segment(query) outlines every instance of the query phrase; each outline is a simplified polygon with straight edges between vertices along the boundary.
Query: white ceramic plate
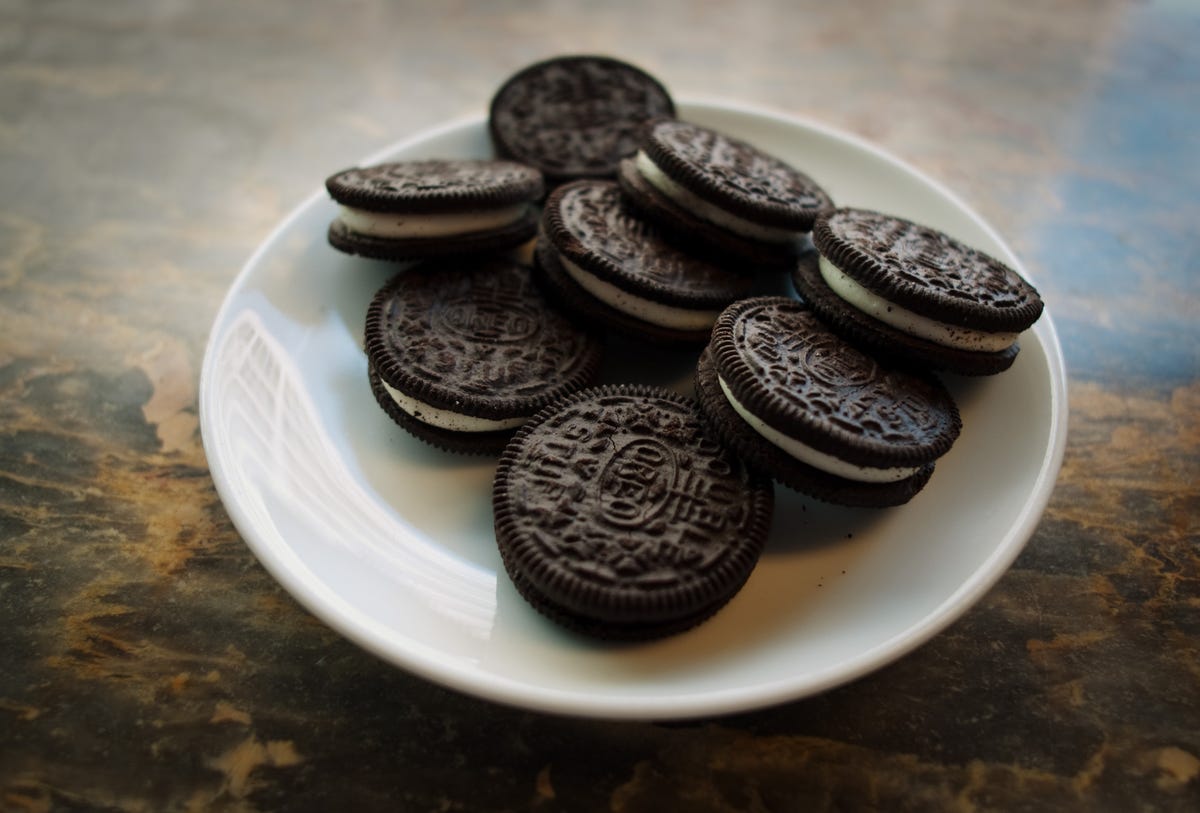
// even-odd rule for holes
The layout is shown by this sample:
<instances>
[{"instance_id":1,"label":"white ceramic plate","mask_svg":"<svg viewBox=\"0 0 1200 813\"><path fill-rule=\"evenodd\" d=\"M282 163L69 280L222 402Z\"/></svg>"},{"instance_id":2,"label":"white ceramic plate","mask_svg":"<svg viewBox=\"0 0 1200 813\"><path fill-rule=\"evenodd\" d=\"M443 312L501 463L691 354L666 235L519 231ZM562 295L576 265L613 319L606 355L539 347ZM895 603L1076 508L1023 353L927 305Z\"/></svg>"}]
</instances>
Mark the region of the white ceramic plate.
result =
<instances>
[{"instance_id":1,"label":"white ceramic plate","mask_svg":"<svg viewBox=\"0 0 1200 813\"><path fill-rule=\"evenodd\" d=\"M297 600L339 632L397 666L447 686L500 702L552 712L618 718L676 718L745 710L811 695L881 667L932 637L979 599L1007 568L1033 531L1054 484L1064 449L1067 411L1063 357L1048 313L1022 339L1022 350L1012 370L990 379L951 381L965 429L925 490L908 505L879 512L828 507L779 487L772 534L765 555L742 592L716 617L693 631L656 643L627 646L600 645L561 631L535 613L515 593L500 565L491 527L490 486L495 463L440 454L393 426L369 393L360 338L366 305L393 270L388 265L338 254L324 238L335 207L322 190L293 212L252 256L232 286L211 331L200 382L201 428L212 476L233 522L261 562ZM742 137L810 172L840 204L872 207L929 223L1021 267L993 230L939 184L861 140L812 122L725 104L681 104L681 117ZM362 162L424 157L482 157L490 154L484 119L472 117L396 145ZM689 386L691 355L678 352L644 363L632 349L617 347L605 369L605 380L657 381L680 390Z\"/></svg>"}]
</instances>

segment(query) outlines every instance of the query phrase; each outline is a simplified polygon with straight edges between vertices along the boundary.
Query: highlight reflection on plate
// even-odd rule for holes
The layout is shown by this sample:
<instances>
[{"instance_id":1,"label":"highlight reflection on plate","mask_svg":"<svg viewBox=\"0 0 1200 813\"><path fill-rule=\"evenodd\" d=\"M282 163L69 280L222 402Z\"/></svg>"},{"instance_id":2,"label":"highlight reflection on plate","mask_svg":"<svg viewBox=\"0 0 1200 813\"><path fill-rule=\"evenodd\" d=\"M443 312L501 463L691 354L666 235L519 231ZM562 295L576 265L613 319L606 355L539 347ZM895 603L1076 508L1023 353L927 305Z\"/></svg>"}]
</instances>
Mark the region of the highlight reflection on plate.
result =
<instances>
[{"instance_id":1,"label":"highlight reflection on plate","mask_svg":"<svg viewBox=\"0 0 1200 813\"><path fill-rule=\"evenodd\" d=\"M391 663L458 690L522 707L588 716L665 719L740 711L803 697L853 679L912 650L958 617L1000 577L1032 533L1053 487L1065 445L1066 397L1062 354L1048 313L1024 336L1014 368L989 380L950 379L963 419L963 433L924 491L906 506L881 511L832 508L777 487L777 508L767 552L742 592L716 617L693 631L659 642L627 646L597 644L557 629L521 601L502 570L493 539L490 490L494 461L451 456L425 446L398 429L373 401L359 340L367 303L394 270L389 264L344 256L326 245L325 232L336 208L322 190L294 211L256 251L233 284L213 326L201 376L201 429L214 482L235 525L260 561L298 601L335 629ZM838 203L888 211L930 224L1021 267L997 235L943 187L866 143L811 122L724 104L684 103L679 116L744 138L792 162L820 181ZM647 359L644 349L617 341L605 366L605 381L653 382L687 391L695 353L675 350ZM490 153L484 118L465 119L390 148L362 162L425 157L487 157Z\"/></svg>"}]
</instances>

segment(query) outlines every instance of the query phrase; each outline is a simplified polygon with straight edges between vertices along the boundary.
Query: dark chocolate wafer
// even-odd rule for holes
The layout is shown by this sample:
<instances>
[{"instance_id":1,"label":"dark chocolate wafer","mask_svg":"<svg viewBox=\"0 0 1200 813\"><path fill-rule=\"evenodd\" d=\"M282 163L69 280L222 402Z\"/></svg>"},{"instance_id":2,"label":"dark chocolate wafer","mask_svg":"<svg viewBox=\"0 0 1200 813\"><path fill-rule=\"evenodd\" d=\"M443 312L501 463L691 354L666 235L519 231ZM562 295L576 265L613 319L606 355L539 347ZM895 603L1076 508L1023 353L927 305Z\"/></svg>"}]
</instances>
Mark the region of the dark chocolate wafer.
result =
<instances>
[{"instance_id":1,"label":"dark chocolate wafer","mask_svg":"<svg viewBox=\"0 0 1200 813\"><path fill-rule=\"evenodd\" d=\"M763 550L772 514L773 496L769 479L754 474L711 438L693 400L656 388L620 386L591 389L567 397L543 410L515 435L502 456L494 479L493 496L496 536L504 566L521 594L538 610L563 625L590 635L614 639L645 639L676 633L703 621L725 605L742 587Z\"/></svg>"},{"instance_id":2,"label":"dark chocolate wafer","mask_svg":"<svg viewBox=\"0 0 1200 813\"><path fill-rule=\"evenodd\" d=\"M578 178L612 178L615 174L618 162L636 151L639 125L652 117L674 115L674 104L668 92L657 80L639 68L610 57L581 55L556 57L526 67L504 82L492 99L489 114L489 131L497 154L537 167L552 184Z\"/></svg>"}]
</instances>

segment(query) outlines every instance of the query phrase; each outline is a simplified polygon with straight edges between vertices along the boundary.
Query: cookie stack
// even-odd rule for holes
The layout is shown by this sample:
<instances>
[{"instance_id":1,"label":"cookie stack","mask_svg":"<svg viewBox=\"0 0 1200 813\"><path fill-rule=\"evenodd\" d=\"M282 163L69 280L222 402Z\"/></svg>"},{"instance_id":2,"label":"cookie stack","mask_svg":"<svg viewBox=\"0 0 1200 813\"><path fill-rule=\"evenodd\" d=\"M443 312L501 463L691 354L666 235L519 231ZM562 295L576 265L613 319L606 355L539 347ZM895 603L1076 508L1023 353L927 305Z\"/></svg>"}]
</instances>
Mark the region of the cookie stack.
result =
<instances>
[{"instance_id":1,"label":"cookie stack","mask_svg":"<svg viewBox=\"0 0 1200 813\"><path fill-rule=\"evenodd\" d=\"M1007 370L1017 354L1017 336L1039 317L1042 305L1036 291L1004 264L937 231L895 216L842 207L809 175L744 140L679 119L664 85L635 66L606 57L570 55L530 65L501 84L488 109L493 159L413 161L347 170L329 177L326 188L340 207L328 239L337 250L403 264L369 306L365 331L369 386L383 409L406 431L449 452L500 455L493 487L494 526L501 557L516 589L537 610L567 628L601 638L644 639L681 632L711 616L741 589L766 545L773 505L772 481L822 500L844 505L883 507L907 503L925 486L962 429L957 408L935 371L982 376ZM595 386L607 336L694 349L695 398L641 385ZM784 279L799 296L754 295Z\"/></svg>"}]
</instances>

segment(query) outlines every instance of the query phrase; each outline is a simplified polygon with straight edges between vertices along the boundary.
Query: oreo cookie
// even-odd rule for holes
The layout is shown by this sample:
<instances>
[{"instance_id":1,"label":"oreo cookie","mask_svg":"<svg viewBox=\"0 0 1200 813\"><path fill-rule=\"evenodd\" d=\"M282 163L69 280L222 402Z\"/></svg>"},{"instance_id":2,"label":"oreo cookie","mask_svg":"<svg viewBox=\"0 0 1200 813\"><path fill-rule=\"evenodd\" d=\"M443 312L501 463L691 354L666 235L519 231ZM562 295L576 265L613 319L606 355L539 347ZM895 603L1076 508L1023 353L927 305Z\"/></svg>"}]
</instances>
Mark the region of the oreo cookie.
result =
<instances>
[{"instance_id":1,"label":"oreo cookie","mask_svg":"<svg viewBox=\"0 0 1200 813\"><path fill-rule=\"evenodd\" d=\"M962 428L957 408L946 389L934 377L888 368L830 331L805 303L782 297L758 297L735 303L722 314L697 367L696 386L700 406L720 437L750 464L791 488L822 500L845 505L880 507L906 503L924 486L934 471L934 461L949 450Z\"/></svg>"},{"instance_id":2,"label":"oreo cookie","mask_svg":"<svg viewBox=\"0 0 1200 813\"><path fill-rule=\"evenodd\" d=\"M550 401L591 384L597 374L603 351L600 341L547 304L528 267L501 257L473 257L425 262L399 273L373 297L366 316L365 341L371 387L379 404L400 426L419 438L444 450L477 454L498 454L518 427Z\"/></svg>"},{"instance_id":3,"label":"oreo cookie","mask_svg":"<svg viewBox=\"0 0 1200 813\"><path fill-rule=\"evenodd\" d=\"M686 240L752 263L775 265L787 262L798 254L818 212L833 206L830 195L814 180L783 161L746 142L708 128L678 120L662 119L647 123L636 157L621 162L618 179L626 196L648 218Z\"/></svg>"},{"instance_id":4,"label":"oreo cookie","mask_svg":"<svg viewBox=\"0 0 1200 813\"><path fill-rule=\"evenodd\" d=\"M608 57L580 55L552 58L526 67L505 81L490 101L489 132L497 154L539 168L552 185L579 178L613 178L619 161L636 152L639 126L645 121L656 116L673 116L675 108L669 93L656 79L633 65Z\"/></svg>"},{"instance_id":5,"label":"oreo cookie","mask_svg":"<svg viewBox=\"0 0 1200 813\"><path fill-rule=\"evenodd\" d=\"M968 375L998 374L1012 365L1019 351L1018 335L1038 320L1044 305L1036 289L1006 264L937 230L895 216L859 209L841 209L822 214L813 228L813 242L820 255L816 263L799 262L792 275L797 290L830 325L851 340L897 362Z\"/></svg>"},{"instance_id":6,"label":"oreo cookie","mask_svg":"<svg viewBox=\"0 0 1200 813\"><path fill-rule=\"evenodd\" d=\"M655 341L699 344L707 341L713 324L723 307L750 292L752 278L683 252L627 206L615 182L609 181L577 181L557 188L545 202L536 253L537 267L554 295L565 305L596 325Z\"/></svg>"},{"instance_id":7,"label":"oreo cookie","mask_svg":"<svg viewBox=\"0 0 1200 813\"><path fill-rule=\"evenodd\" d=\"M494 526L503 565L520 594L538 611L566 627L592 636L620 640L650 639L681 632L712 616L742 588L762 553L772 517L773 492L770 480L749 470L710 436L692 400L657 388L616 386L585 390L549 406L519 430L502 455L493 483Z\"/></svg>"},{"instance_id":8,"label":"oreo cookie","mask_svg":"<svg viewBox=\"0 0 1200 813\"><path fill-rule=\"evenodd\" d=\"M510 161L474 160L422 160L387 163L365 168L353 168L336 173L326 180L326 190L339 205L339 213L328 229L329 244L346 253L387 260L405 260L483 252L515 247L535 236L537 219L534 203L544 195L544 183L541 174L533 168Z\"/></svg>"}]
</instances>

